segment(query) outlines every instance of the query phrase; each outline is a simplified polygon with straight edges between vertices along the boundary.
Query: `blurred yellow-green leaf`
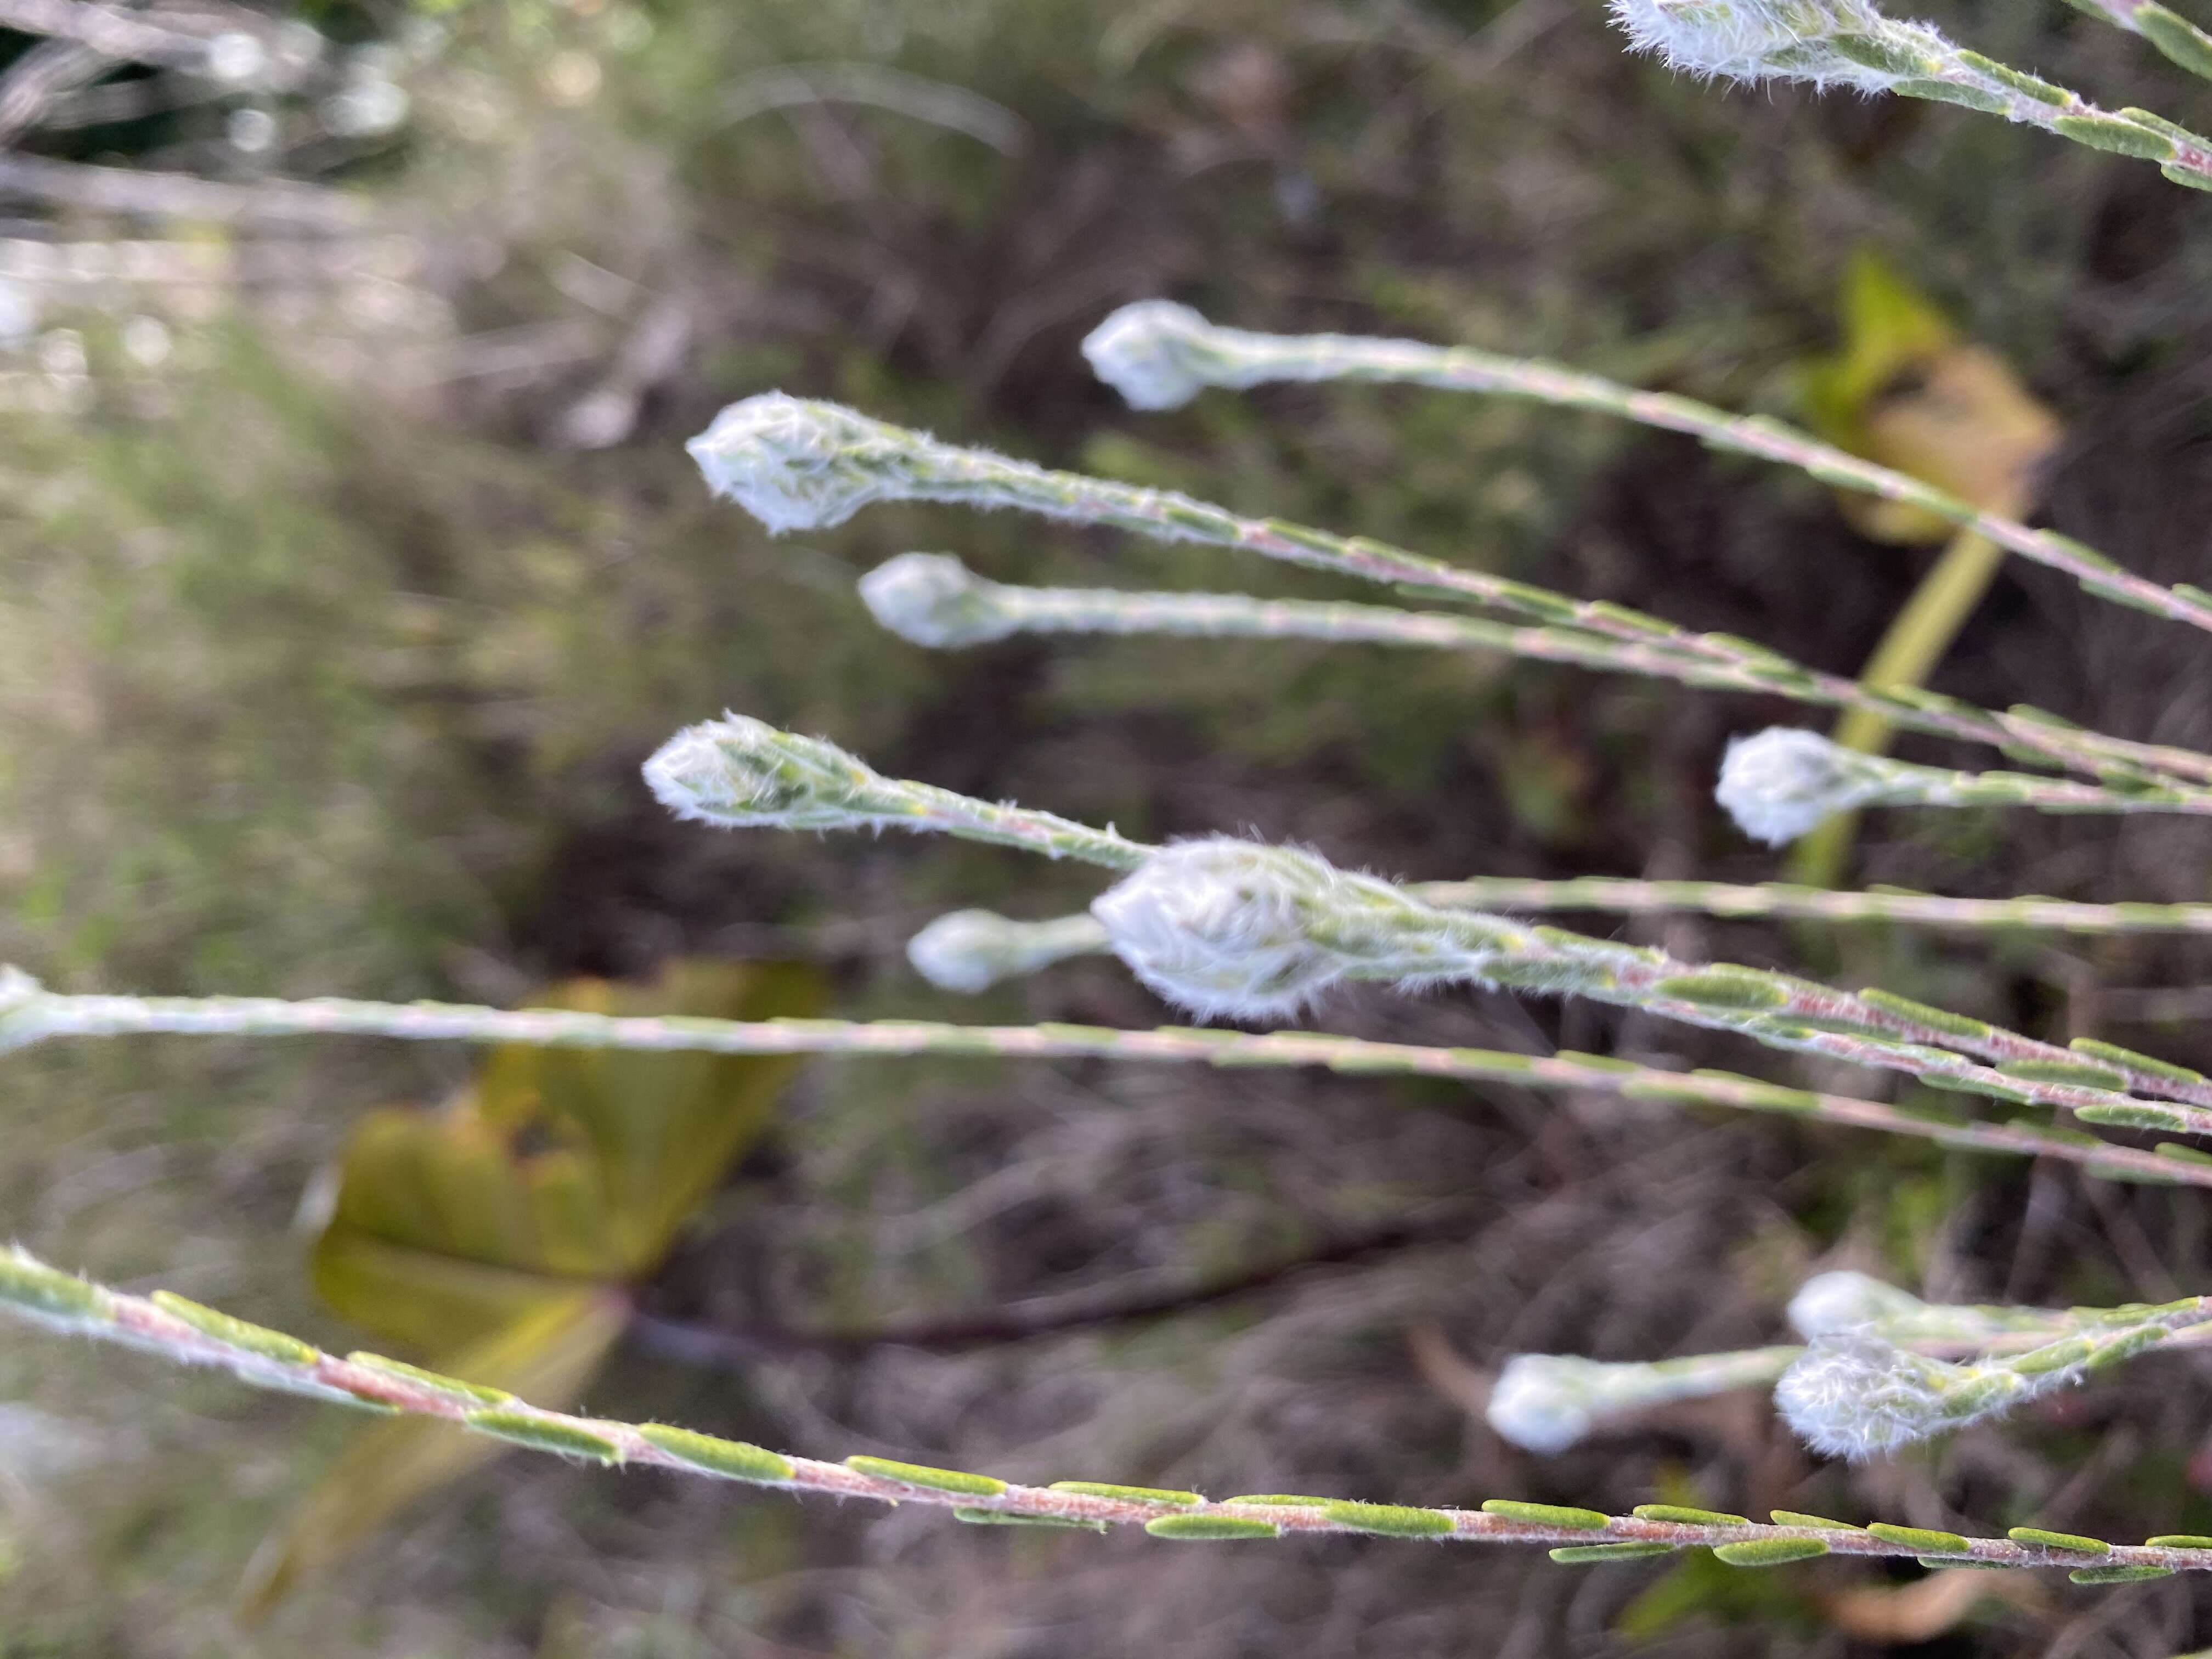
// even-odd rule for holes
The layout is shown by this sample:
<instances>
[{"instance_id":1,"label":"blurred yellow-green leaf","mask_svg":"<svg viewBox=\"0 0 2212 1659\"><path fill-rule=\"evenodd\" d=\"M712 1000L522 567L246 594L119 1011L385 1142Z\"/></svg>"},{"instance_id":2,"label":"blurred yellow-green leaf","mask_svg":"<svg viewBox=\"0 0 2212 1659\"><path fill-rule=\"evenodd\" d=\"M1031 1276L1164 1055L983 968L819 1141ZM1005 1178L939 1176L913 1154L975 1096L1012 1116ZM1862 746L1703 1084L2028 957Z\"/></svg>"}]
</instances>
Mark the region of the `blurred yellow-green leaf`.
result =
<instances>
[{"instance_id":1,"label":"blurred yellow-green leaf","mask_svg":"<svg viewBox=\"0 0 2212 1659\"><path fill-rule=\"evenodd\" d=\"M364 1116L344 1150L333 1212L313 1252L316 1290L342 1316L441 1370L562 1409L579 1397L627 1321L629 1285L659 1265L683 1225L761 1133L801 1058L504 1046L490 1050L475 1079L439 1109L392 1106ZM249 1615L266 1611L305 1575L337 1559L412 1499L497 1454L496 1443L416 1420L369 1430L258 1554L245 1595ZM819 975L805 966L675 960L648 986L580 979L549 988L528 1005L610 1013L757 1019L817 1013L825 994Z\"/></svg>"},{"instance_id":2,"label":"blurred yellow-green leaf","mask_svg":"<svg viewBox=\"0 0 2212 1659\"><path fill-rule=\"evenodd\" d=\"M1821 436L1854 453L1911 475L1993 511L2015 517L2033 504L2036 471L2062 435L2058 422L1993 351L1960 338L1948 318L1876 253L1862 249L1847 269L1841 299L1842 344L1838 353L1808 362L1801 373L1801 394L1809 422ZM1915 544L1941 544L1955 534L1955 526L1918 507L1850 492L1839 495L1839 504L1854 527L1875 540Z\"/></svg>"}]
</instances>

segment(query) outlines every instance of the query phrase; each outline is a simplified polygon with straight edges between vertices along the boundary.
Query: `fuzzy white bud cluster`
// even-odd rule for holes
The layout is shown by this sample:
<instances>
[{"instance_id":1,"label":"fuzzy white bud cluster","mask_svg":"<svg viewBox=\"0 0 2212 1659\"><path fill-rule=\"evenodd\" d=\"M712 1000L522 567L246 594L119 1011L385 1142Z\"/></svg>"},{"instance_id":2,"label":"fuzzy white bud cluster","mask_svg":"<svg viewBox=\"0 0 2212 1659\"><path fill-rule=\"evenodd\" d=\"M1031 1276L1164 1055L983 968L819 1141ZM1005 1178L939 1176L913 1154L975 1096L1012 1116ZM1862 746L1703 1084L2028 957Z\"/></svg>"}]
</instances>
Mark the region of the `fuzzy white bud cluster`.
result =
<instances>
[{"instance_id":1,"label":"fuzzy white bud cluster","mask_svg":"<svg viewBox=\"0 0 2212 1659\"><path fill-rule=\"evenodd\" d=\"M1820 1452L1858 1461L1874 1457L2003 1411L2063 1376L2063 1372L2033 1379L1999 1364L1958 1364L1910 1352L1862 1329L1819 1334L1779 1380L1774 1398L1784 1419L1807 1443Z\"/></svg>"},{"instance_id":2,"label":"fuzzy white bud cluster","mask_svg":"<svg viewBox=\"0 0 2212 1659\"><path fill-rule=\"evenodd\" d=\"M1188 307L1166 301L1147 301L1123 306L1098 324L1083 341L1081 349L1097 376L1118 392L1133 410L1170 410L1185 404L1212 380L1194 366L1206 349L1212 327L1200 313Z\"/></svg>"},{"instance_id":3,"label":"fuzzy white bud cluster","mask_svg":"<svg viewBox=\"0 0 2212 1659\"><path fill-rule=\"evenodd\" d=\"M1389 981L1410 992L1447 982L1499 983L1510 973L1522 988L1563 988L1595 971L1588 959L1545 949L1519 923L1476 912L1437 908L1387 880L1339 869L1313 853L1224 836L1179 842L1160 850L1090 908L1106 931L1108 946L1162 998L1202 1018L1280 1018L1296 1013L1332 983L1346 977Z\"/></svg>"},{"instance_id":4,"label":"fuzzy white bud cluster","mask_svg":"<svg viewBox=\"0 0 2212 1659\"><path fill-rule=\"evenodd\" d=\"M1862 0L1611 0L1613 17L1636 48L1655 53L1674 69L1698 76L1753 82L1771 78L1800 79L1820 88L1843 86L1869 93L1887 91L1904 81L1935 76L1945 67L1948 43L1925 25L1899 23Z\"/></svg>"},{"instance_id":5,"label":"fuzzy white bud cluster","mask_svg":"<svg viewBox=\"0 0 2212 1659\"><path fill-rule=\"evenodd\" d=\"M642 775L657 799L678 816L723 826L825 830L860 828L899 821L893 785L844 750L820 739L801 738L749 717L726 713L722 717L680 730L646 762Z\"/></svg>"},{"instance_id":6,"label":"fuzzy white bud cluster","mask_svg":"<svg viewBox=\"0 0 2212 1659\"><path fill-rule=\"evenodd\" d=\"M1088 915L1027 924L982 909L965 909L941 916L913 936L906 951L910 963L922 977L940 989L977 994L1002 980L1024 974L1070 957L1101 951L1106 944L1103 928Z\"/></svg>"},{"instance_id":7,"label":"fuzzy white bud cluster","mask_svg":"<svg viewBox=\"0 0 2212 1659\"><path fill-rule=\"evenodd\" d=\"M1807 1339L1923 1314L1929 1304L1906 1291L1855 1271L1840 1270L1820 1273L1806 1281L1788 1305L1787 1316L1792 1328Z\"/></svg>"},{"instance_id":8,"label":"fuzzy white bud cluster","mask_svg":"<svg viewBox=\"0 0 2212 1659\"><path fill-rule=\"evenodd\" d=\"M861 579L858 591L873 617L886 629L914 643L936 648L955 648L1003 639L1018 629L1021 619L1003 599L1003 586L975 575L956 556L910 551L891 559Z\"/></svg>"},{"instance_id":9,"label":"fuzzy white bud cluster","mask_svg":"<svg viewBox=\"0 0 2212 1659\"><path fill-rule=\"evenodd\" d=\"M716 495L735 500L774 532L837 526L872 502L904 495L899 463L931 441L925 435L869 419L842 405L774 392L752 397L723 408L706 430L688 441L686 448Z\"/></svg>"},{"instance_id":10,"label":"fuzzy white bud cluster","mask_svg":"<svg viewBox=\"0 0 2212 1659\"><path fill-rule=\"evenodd\" d=\"M1777 847L1805 835L1835 813L1870 803L1886 793L1890 780L1882 763L1802 728L1771 727L1752 737L1732 739L1724 757L1714 797L1747 836Z\"/></svg>"},{"instance_id":11,"label":"fuzzy white bud cluster","mask_svg":"<svg viewBox=\"0 0 2212 1659\"><path fill-rule=\"evenodd\" d=\"M1347 969L1346 959L1311 938L1312 921L1327 905L1340 873L1315 855L1226 836L1176 843L1161 850L1093 903L1090 911L1104 927L1109 945L1140 980L1165 1000L1204 1018L1227 1017L1252 1020L1291 1017Z\"/></svg>"}]
</instances>

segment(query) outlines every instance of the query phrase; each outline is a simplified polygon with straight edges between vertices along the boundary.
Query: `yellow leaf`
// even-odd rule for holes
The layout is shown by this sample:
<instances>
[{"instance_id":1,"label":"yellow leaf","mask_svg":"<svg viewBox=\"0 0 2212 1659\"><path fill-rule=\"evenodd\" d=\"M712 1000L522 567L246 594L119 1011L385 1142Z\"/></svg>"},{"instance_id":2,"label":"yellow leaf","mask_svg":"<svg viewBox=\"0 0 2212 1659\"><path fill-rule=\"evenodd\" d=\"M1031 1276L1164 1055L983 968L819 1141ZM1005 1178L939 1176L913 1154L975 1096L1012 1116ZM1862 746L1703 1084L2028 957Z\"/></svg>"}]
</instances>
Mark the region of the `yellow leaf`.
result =
<instances>
[{"instance_id":1,"label":"yellow leaf","mask_svg":"<svg viewBox=\"0 0 2212 1659\"><path fill-rule=\"evenodd\" d=\"M331 1218L315 1244L310 1267L317 1290L338 1313L446 1372L561 1407L580 1393L624 1324L629 1285L659 1266L680 1228L759 1133L801 1058L503 1046L489 1052L475 1079L438 1111L390 1107L367 1115L348 1143ZM251 1611L264 1612L303 1575L337 1559L410 1499L493 1455L497 1443L434 1423L410 1419L369 1431L258 1556L246 1597ZM582 980L551 988L530 1005L617 1014L757 1019L818 1013L824 993L819 974L800 965L675 961L649 986Z\"/></svg>"},{"instance_id":2,"label":"yellow leaf","mask_svg":"<svg viewBox=\"0 0 2212 1659\"><path fill-rule=\"evenodd\" d=\"M431 1419L407 1417L380 1425L362 1434L288 1521L264 1540L248 1566L240 1597L240 1617L250 1623L261 1618L301 1579L340 1559L380 1526L422 1494L488 1462L507 1449L500 1442ZM618 1293L589 1288L542 1292L535 1304L483 1339L434 1363L434 1369L464 1380L504 1389L556 1410L573 1405L627 1322L629 1304Z\"/></svg>"},{"instance_id":3,"label":"yellow leaf","mask_svg":"<svg viewBox=\"0 0 2212 1659\"><path fill-rule=\"evenodd\" d=\"M1960 339L1942 312L1870 251L1861 251L1847 270L1843 298L1844 341L1839 353L1806 365L1800 388L1811 425L1832 443L2007 516L2021 516L2034 503L2037 471L2059 442L2060 424L1991 351ZM1845 491L1838 499L1847 518L1860 532L1885 542L1932 544L1949 540L1956 526L1920 508Z\"/></svg>"}]
</instances>

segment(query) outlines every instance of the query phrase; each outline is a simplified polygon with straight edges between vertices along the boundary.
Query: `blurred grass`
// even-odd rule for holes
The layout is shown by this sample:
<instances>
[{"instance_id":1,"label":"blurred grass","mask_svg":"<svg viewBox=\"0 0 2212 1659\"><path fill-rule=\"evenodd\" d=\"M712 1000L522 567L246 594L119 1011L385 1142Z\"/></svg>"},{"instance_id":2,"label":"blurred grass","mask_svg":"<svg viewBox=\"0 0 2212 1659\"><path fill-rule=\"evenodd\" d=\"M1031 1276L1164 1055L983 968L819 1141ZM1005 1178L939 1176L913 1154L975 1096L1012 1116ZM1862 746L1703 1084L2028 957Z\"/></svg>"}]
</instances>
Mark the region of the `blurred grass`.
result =
<instances>
[{"instance_id":1,"label":"blurred grass","mask_svg":"<svg viewBox=\"0 0 2212 1659\"><path fill-rule=\"evenodd\" d=\"M1073 343L1115 301L1167 291L1241 324L1389 330L1552 356L1738 407L1788 410L1789 365L1825 339L1844 253L1875 241L2077 424L2053 520L2142 569L2203 579L2211 218L2153 172L1953 111L1695 88L1621 57L1589 6L776 0L776 3L468 7L381 185L427 252L418 276L458 334L401 352L331 311L297 319L249 294L187 337L155 410L105 393L80 419L6 416L0 507L0 953L64 988L510 998L559 974L641 974L672 952L817 955L838 970L844 1011L1153 1022L1158 1012L1104 963L953 1005L911 981L896 953L913 925L956 902L1046 915L1088 897L1084 875L959 846L712 836L660 821L634 766L673 726L726 705L837 738L888 768L1160 836L1249 826L1395 872L1767 874L1705 799L1722 738L1785 710L1469 657L1136 641L931 656L873 633L850 580L903 548L948 548L997 577L1329 593L1312 575L948 511L876 508L836 532L775 543L704 496L678 446L725 399L777 384L1010 450L1370 534L1759 638L1848 672L1917 577L1914 556L1856 542L1816 486L1583 417L1411 392L1279 390L1136 420L1082 374ZM1759 1424L1673 1425L1547 1466L1509 1456L1412 1370L1403 1334L1432 1320L1478 1364L1522 1346L1642 1355L1765 1340L1797 1273L1832 1249L1941 1293L2104 1303L2201 1282L2209 1239L2186 1200L1843 1135L1333 1079L1212 1080L1079 1068L821 1066L798 1111L653 1288L665 1311L711 1324L877 1322L1142 1274L1218 1272L1310 1248L1343 1225L1470 1197L1495 1216L1461 1243L1176 1322L981 1356L764 1354L738 1378L623 1357L592 1402L830 1453L858 1449L1029 1473L1423 1500L1640 1501L1672 1481L1699 1502L2204 1531L2193 1381L2179 1372L1886 1472L1814 1477ZM12 1334L0 1359L0 1652L19 1655L1119 1652L1612 1652L1651 1577L1350 1544L1280 1558L1014 1539L509 1459L247 1638L226 1612L252 1544L334 1457L353 1424L311 1407ZM0 1224L48 1257L343 1340L307 1299L295 1204L364 1109L448 1092L470 1057L398 1045L156 1041L9 1058ZM1870 930L1831 942L1680 922L1671 945L1812 965L2065 1035L2124 1022L2127 987L2190 985L2212 963L2159 942L1965 944ZM2188 743L2212 730L2202 655L2015 571L1968 632L1942 686ZM2204 897L2212 852L2192 830L1930 818L1873 825L1870 873L1960 891ZM2049 4L1930 13L1995 56L2189 121L2209 94L2124 35ZM1027 131L1014 155L881 109L820 104L729 120L725 99L781 64L884 64L999 102ZM1348 1002L1332 1021L1372 1035L1743 1058L1611 1015L1477 1000ZM605 381L651 299L680 308L690 344L639 392L634 435L599 453L560 449L561 414ZM1747 1609L1700 1589L1656 1652L1831 1652L1803 1578ZM2104 1602L2078 1592L2050 1622L2006 1612L1947 1651L2038 1652ZM590 346L481 373L476 343L556 321ZM2189 1626L2186 1584L2131 1601L2126 1640ZM580 105L546 90L555 59L584 52L605 78ZM2197 1032L2120 1029L2121 1038L2201 1060Z\"/></svg>"}]
</instances>

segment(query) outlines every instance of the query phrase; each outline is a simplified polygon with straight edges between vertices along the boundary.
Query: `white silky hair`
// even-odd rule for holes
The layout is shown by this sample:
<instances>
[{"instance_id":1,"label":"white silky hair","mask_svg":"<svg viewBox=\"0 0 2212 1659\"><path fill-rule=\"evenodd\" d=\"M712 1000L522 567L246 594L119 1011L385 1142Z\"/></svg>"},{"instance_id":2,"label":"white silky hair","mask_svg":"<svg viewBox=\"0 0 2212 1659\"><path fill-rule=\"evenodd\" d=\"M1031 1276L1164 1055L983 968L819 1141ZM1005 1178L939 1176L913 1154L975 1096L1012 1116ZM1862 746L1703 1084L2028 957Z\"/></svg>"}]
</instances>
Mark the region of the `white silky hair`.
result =
<instances>
[{"instance_id":1,"label":"white silky hair","mask_svg":"<svg viewBox=\"0 0 2212 1659\"><path fill-rule=\"evenodd\" d=\"M1725 753L1714 796L1747 836L1778 847L1805 835L1835 813L1865 803L1877 787L1857 763L1863 758L1818 733L1803 728L1771 727L1751 737L1732 739Z\"/></svg>"}]
</instances>

